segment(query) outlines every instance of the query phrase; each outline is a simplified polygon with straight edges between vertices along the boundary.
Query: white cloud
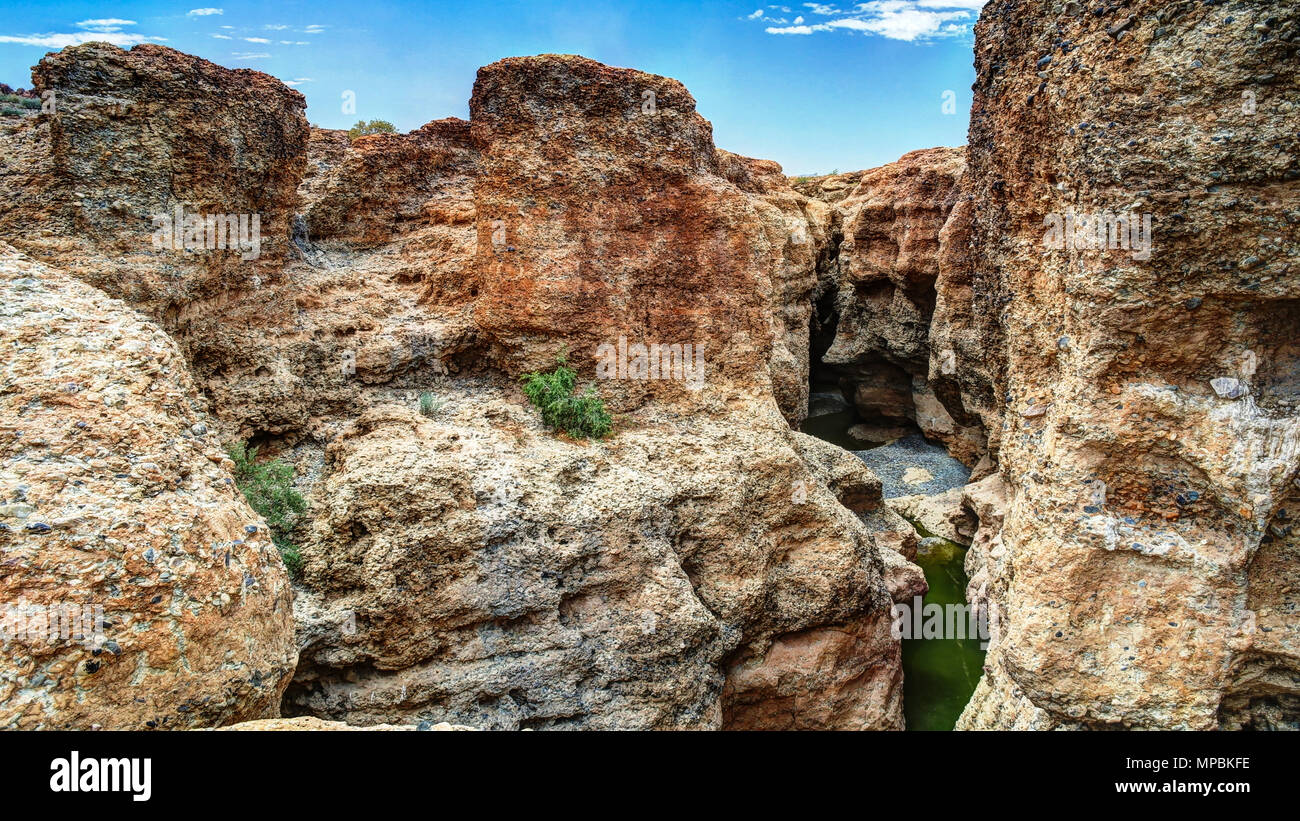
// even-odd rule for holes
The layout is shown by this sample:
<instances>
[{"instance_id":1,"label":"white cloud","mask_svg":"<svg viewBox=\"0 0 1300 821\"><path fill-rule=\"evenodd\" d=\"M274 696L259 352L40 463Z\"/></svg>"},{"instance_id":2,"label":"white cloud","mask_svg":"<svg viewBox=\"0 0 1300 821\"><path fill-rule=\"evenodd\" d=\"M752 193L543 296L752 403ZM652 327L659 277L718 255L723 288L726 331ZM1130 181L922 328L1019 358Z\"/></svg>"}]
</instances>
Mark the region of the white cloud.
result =
<instances>
[{"instance_id":1,"label":"white cloud","mask_svg":"<svg viewBox=\"0 0 1300 821\"><path fill-rule=\"evenodd\" d=\"M761 19L764 13L762 9L758 9L748 16L747 19Z\"/></svg>"},{"instance_id":2,"label":"white cloud","mask_svg":"<svg viewBox=\"0 0 1300 821\"><path fill-rule=\"evenodd\" d=\"M78 28L90 28L94 29L111 28L119 28L125 26L135 26L137 21L115 18L104 18L102 19L93 19L81 21L75 24Z\"/></svg>"},{"instance_id":3,"label":"white cloud","mask_svg":"<svg viewBox=\"0 0 1300 821\"><path fill-rule=\"evenodd\" d=\"M187 16L201 16L220 15L224 14L224 10L219 8L200 8L198 9L193 9L187 12Z\"/></svg>"},{"instance_id":4,"label":"white cloud","mask_svg":"<svg viewBox=\"0 0 1300 821\"><path fill-rule=\"evenodd\" d=\"M238 52L233 52L232 57L237 61L247 61L270 58L272 56L268 53Z\"/></svg>"},{"instance_id":5,"label":"white cloud","mask_svg":"<svg viewBox=\"0 0 1300 821\"><path fill-rule=\"evenodd\" d=\"M268 24L263 27L267 30L277 31L289 29L291 27L286 24Z\"/></svg>"},{"instance_id":6,"label":"white cloud","mask_svg":"<svg viewBox=\"0 0 1300 821\"><path fill-rule=\"evenodd\" d=\"M312 78L299 78L292 80L286 80L282 81L286 86L294 87L304 83L313 82Z\"/></svg>"},{"instance_id":7,"label":"white cloud","mask_svg":"<svg viewBox=\"0 0 1300 821\"><path fill-rule=\"evenodd\" d=\"M271 42L269 39L256 37L245 37L244 40L248 42L262 44L268 44Z\"/></svg>"},{"instance_id":8,"label":"white cloud","mask_svg":"<svg viewBox=\"0 0 1300 821\"><path fill-rule=\"evenodd\" d=\"M217 33L219 34L213 34L212 37L217 39L230 40L234 39L230 36Z\"/></svg>"},{"instance_id":9,"label":"white cloud","mask_svg":"<svg viewBox=\"0 0 1300 821\"><path fill-rule=\"evenodd\" d=\"M318 34L323 32L325 26L318 24L309 24L303 31L308 34Z\"/></svg>"},{"instance_id":10,"label":"white cloud","mask_svg":"<svg viewBox=\"0 0 1300 821\"><path fill-rule=\"evenodd\" d=\"M136 25L135 21L116 18L100 18L80 21L74 25L85 30L68 33L52 33L0 35L0 43L6 43L42 47L50 49L60 49L89 42L103 42L125 48L148 42L166 42L167 38L122 31L122 27Z\"/></svg>"},{"instance_id":11,"label":"white cloud","mask_svg":"<svg viewBox=\"0 0 1300 821\"><path fill-rule=\"evenodd\" d=\"M796 17L791 25L768 26L764 31L774 35L804 35L841 30L905 41L920 41L965 35L970 29L967 24L988 0L871 0L858 3L846 11L832 4L809 2L802 4L814 15L834 18L821 23L807 24L802 16ZM781 24L787 21L762 17L763 22Z\"/></svg>"},{"instance_id":12,"label":"white cloud","mask_svg":"<svg viewBox=\"0 0 1300 821\"><path fill-rule=\"evenodd\" d=\"M9 43L58 49L90 42L104 42L124 48L147 42L166 42L166 38L127 33L75 32L77 33L60 33L21 35L0 35L0 43Z\"/></svg>"}]
</instances>

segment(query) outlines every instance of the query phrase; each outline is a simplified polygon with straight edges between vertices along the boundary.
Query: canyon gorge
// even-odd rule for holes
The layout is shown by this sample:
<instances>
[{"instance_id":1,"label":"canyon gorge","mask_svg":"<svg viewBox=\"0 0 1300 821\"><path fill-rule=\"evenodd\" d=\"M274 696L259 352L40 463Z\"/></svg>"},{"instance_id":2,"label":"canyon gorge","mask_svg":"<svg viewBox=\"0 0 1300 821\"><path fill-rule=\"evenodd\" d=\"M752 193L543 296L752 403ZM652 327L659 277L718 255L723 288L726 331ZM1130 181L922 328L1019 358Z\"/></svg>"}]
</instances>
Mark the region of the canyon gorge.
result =
<instances>
[{"instance_id":1,"label":"canyon gorge","mask_svg":"<svg viewBox=\"0 0 1300 821\"><path fill-rule=\"evenodd\" d=\"M681 82L568 54L507 58L479 69L466 119L437 119L412 132L358 136L311 125L303 96L274 78L152 45L85 44L48 54L31 70L35 93L53 92L54 109L0 117L0 337L6 363L0 397L0 590L6 603L104 612L97 641L5 641L0 656L0 728L15 729L359 728L900 730L915 723L896 608L925 598L944 548L957 597L988 615L988 634L947 724L958 729L1300 729L1300 708L1300 74L1299 10L1263 0L1080 3L991 0L976 25L974 95L967 146L919 148L880 168L805 178L721 148ZM289 567L237 482L236 442L291 466L307 509L294 523ZM566 360L614 416L609 435L583 439L547 429L520 380ZM233 240L204 245L228 214ZM617 353L615 373L601 371L601 350Z\"/></svg>"}]
</instances>

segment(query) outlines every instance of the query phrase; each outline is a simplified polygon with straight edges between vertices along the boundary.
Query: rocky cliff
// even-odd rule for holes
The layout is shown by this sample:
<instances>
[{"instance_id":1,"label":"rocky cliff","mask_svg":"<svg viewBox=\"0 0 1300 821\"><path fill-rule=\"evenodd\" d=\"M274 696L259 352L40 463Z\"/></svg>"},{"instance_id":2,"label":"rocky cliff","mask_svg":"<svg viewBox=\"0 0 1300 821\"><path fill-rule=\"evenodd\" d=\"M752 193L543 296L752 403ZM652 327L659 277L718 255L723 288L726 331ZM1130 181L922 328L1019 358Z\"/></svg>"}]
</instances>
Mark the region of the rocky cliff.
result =
<instances>
[{"instance_id":1,"label":"rocky cliff","mask_svg":"<svg viewBox=\"0 0 1300 821\"><path fill-rule=\"evenodd\" d=\"M991 2L977 29L977 78L964 189L973 196L972 266L977 322L986 349L1003 351L994 393L1004 414L999 461L1008 501L999 540L969 558L1000 616L984 680L962 719L964 727L1056 726L1198 728L1283 725L1296 722L1300 684L1294 518L1300 448L1296 330L1299 324L1297 76L1272 73L1295 58L1300 19L1277 3L1125 3L1086 10L1076 3ZM1070 215L1074 237L1061 237Z\"/></svg>"},{"instance_id":2,"label":"rocky cliff","mask_svg":"<svg viewBox=\"0 0 1300 821\"><path fill-rule=\"evenodd\" d=\"M806 410L811 297L829 241L830 207L791 190L776 165L718 151L687 90L673 80L569 57L516 58L482 69L471 102L471 121L440 120L410 134L360 137L302 127L298 95L274 91L244 110L225 102L250 78L207 64L192 67L206 82L151 96L129 128L115 129L106 100L135 104L129 74L162 84L188 57L155 47L120 50L94 44L66 50L37 66L36 79L75 107L4 135L35 171L4 176L5 190L34 201L101 200L95 145L59 135L85 129L118 155L114 210L58 212L38 224L14 218L5 229L22 249L128 300L177 338L225 441L249 441L295 463L311 512L297 533L304 566L293 600L301 657L284 709L366 725L447 719L480 727L901 728L900 644L889 633L889 604L925 588L919 570L904 557L916 543L910 527L881 503L880 484L858 460L789 428ZM550 367L561 354L592 380L606 345L621 357L637 345L685 348L651 375L622 365L595 382L619 421L606 441L573 441L546 431L516 385L521 372ZM111 214L166 212L178 200L201 214L264 208L262 253L251 261L228 249L152 247L148 232L114 233ZM171 176L166 187L146 186L163 166L204 154L233 164L234 172ZM222 134L171 128L194 105L236 110ZM258 125L266 107L276 116L274 140L233 139L228 132ZM227 151L230 142L266 148L264 156ZM436 410L417 412L420 393L434 394Z\"/></svg>"},{"instance_id":3,"label":"rocky cliff","mask_svg":"<svg viewBox=\"0 0 1300 821\"><path fill-rule=\"evenodd\" d=\"M467 121L441 119L409 134L357 138L307 126L300 96L263 74L229 70L159 47L79 46L45 58L33 74L61 108L1 128L4 260L7 415L14 423L3 484L0 580L9 598L106 606L112 626L100 644L7 645L0 681L8 726L211 726L285 714L366 725L460 724L484 728L901 728L900 643L889 634L890 605L924 591L913 529L882 502L881 480L845 450L793 430L809 411L809 381L830 377L878 432L914 425L974 469L972 484L945 492L940 518L970 544L968 596L993 616L985 673L960 728L1268 728L1300 723L1296 515L1300 494L1297 79L1273 70L1294 60L1300 19L1271 2L1046 4L993 0L977 26L975 96L968 147L919 150L879 169L790 182L776 164L723 152L680 82L571 56L513 57L480 70ZM303 565L292 597L260 523L231 486L220 445L246 441L292 463L311 508L296 532ZM545 429L518 380L564 356L616 414L611 437L580 441ZM206 241L223 224L238 233L223 247Z\"/></svg>"}]
</instances>

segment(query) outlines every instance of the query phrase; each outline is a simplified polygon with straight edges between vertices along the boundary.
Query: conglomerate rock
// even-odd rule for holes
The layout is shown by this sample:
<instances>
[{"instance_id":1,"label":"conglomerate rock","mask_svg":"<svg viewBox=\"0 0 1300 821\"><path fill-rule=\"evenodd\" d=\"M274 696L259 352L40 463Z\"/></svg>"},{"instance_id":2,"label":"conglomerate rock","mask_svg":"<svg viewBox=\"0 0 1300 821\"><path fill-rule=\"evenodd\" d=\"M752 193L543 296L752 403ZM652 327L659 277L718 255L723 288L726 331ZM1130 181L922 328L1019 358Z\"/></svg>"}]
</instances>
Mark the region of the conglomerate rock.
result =
<instances>
[{"instance_id":1,"label":"conglomerate rock","mask_svg":"<svg viewBox=\"0 0 1300 821\"><path fill-rule=\"evenodd\" d=\"M88 43L45 56L32 71L36 90L52 93L53 112L24 125L12 141L21 168L4 192L16 206L0 216L0 231L36 259L66 265L74 275L142 309L171 329L187 310L276 276L288 251L292 213L308 135L304 97L271 77L248 69L232 70L158 45L141 44L128 51L104 43Z\"/></svg>"},{"instance_id":2,"label":"conglomerate rock","mask_svg":"<svg viewBox=\"0 0 1300 821\"><path fill-rule=\"evenodd\" d=\"M948 227L962 198L960 187L965 163L963 148L935 148L910 152L895 162L868 171L794 180L794 188L833 205L833 333L820 361L834 374L864 420L887 429L910 421L931 438L943 442L955 456L972 465L986 452L987 421L966 411L959 390L937 394L931 383L933 339L964 335L973 319L943 304L949 301L961 302L962 293L947 293L962 284L944 269L968 259L967 235Z\"/></svg>"},{"instance_id":3,"label":"conglomerate rock","mask_svg":"<svg viewBox=\"0 0 1300 821\"><path fill-rule=\"evenodd\" d=\"M279 715L280 699L297 663L289 581L266 529L233 484L226 460L178 347L159 328L119 302L56 269L33 263L0 243L0 341L6 356L0 400L0 597L4 602L0 671L0 727L11 729L128 729L200 727Z\"/></svg>"},{"instance_id":4,"label":"conglomerate rock","mask_svg":"<svg viewBox=\"0 0 1300 821\"><path fill-rule=\"evenodd\" d=\"M999 461L1008 499L996 560L984 563L990 605L1000 613L983 680L962 720L961 727L1104 726L1206 729L1218 726L1295 726L1300 720L1300 573L1292 530L1300 458L1300 255L1295 236L1300 217L1300 137L1295 128L1300 75L1274 71L1295 61L1300 22L1295 7L1271 2L1199 3L1133 2L1087 10L1077 3L1036 4L996 0L986 5L977 29L975 95L964 190L973 197L973 280L984 347L1004 356L994 391L1003 413ZM1109 226L1105 246L1089 242L1088 223Z\"/></svg>"}]
</instances>

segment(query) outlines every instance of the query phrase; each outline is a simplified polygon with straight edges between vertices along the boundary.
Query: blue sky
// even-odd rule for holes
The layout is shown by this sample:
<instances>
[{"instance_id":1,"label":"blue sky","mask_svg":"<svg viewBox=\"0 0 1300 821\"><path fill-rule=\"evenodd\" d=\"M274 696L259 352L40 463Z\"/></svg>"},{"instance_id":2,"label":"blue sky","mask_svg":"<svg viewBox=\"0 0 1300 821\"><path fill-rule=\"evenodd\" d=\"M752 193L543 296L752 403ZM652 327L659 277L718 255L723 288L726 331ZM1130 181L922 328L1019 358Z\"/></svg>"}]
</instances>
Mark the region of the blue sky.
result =
<instances>
[{"instance_id":1,"label":"blue sky","mask_svg":"<svg viewBox=\"0 0 1300 821\"><path fill-rule=\"evenodd\" d=\"M985 0L879 0L855 4L788 3L774 6L751 0L690 2L634 0L500 0L490 3L299 0L248 2L89 2L0 0L0 82L29 87L30 69L46 52L93 39L125 46L152 41L232 67L258 69L290 83L308 98L308 119L321 127L347 127L358 119L387 119L404 132L446 115L464 117L477 68L504 57L544 53L576 53L607 63L675 77L692 92L720 147L745 155L777 160L791 174L854 170L884 164L912 149L964 143L973 81L971 29ZM356 114L343 112L343 92L355 92Z\"/></svg>"}]
</instances>

